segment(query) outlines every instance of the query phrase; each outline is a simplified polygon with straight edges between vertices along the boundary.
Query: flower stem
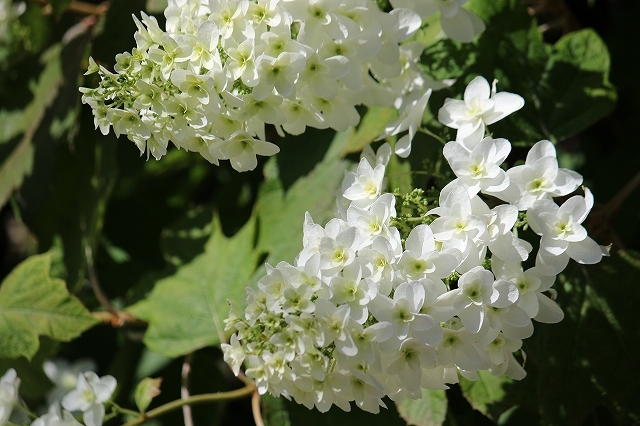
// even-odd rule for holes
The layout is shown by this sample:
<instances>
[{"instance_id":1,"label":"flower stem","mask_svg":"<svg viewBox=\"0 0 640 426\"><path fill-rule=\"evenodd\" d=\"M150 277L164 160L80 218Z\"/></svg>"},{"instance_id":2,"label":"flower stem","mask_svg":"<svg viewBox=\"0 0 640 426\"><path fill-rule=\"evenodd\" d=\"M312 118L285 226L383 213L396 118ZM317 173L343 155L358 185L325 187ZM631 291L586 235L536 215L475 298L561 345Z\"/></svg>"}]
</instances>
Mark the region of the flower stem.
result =
<instances>
[{"instance_id":1,"label":"flower stem","mask_svg":"<svg viewBox=\"0 0 640 426\"><path fill-rule=\"evenodd\" d=\"M428 135L440 142L443 146L444 145L448 142L447 141L438 135L432 132L428 129L425 127L421 127L417 130Z\"/></svg>"},{"instance_id":2,"label":"flower stem","mask_svg":"<svg viewBox=\"0 0 640 426\"><path fill-rule=\"evenodd\" d=\"M178 409L185 405L190 405L231 400L238 399L252 395L256 390L255 384L249 382L245 387L231 391L196 395L191 396L186 399L175 400L142 414L136 413L139 417L125 424L124 426L136 426L141 425L151 419L159 417L165 414Z\"/></svg>"},{"instance_id":3,"label":"flower stem","mask_svg":"<svg viewBox=\"0 0 640 426\"><path fill-rule=\"evenodd\" d=\"M16 403L12 406L20 411L21 411L31 418L32 419L36 419L38 416L32 412L27 408L23 406Z\"/></svg>"},{"instance_id":4,"label":"flower stem","mask_svg":"<svg viewBox=\"0 0 640 426\"><path fill-rule=\"evenodd\" d=\"M139 412L132 410L120 407L119 405L112 401L108 403L111 404L114 410L119 413L124 414L126 414L134 416L139 416L140 414Z\"/></svg>"}]
</instances>

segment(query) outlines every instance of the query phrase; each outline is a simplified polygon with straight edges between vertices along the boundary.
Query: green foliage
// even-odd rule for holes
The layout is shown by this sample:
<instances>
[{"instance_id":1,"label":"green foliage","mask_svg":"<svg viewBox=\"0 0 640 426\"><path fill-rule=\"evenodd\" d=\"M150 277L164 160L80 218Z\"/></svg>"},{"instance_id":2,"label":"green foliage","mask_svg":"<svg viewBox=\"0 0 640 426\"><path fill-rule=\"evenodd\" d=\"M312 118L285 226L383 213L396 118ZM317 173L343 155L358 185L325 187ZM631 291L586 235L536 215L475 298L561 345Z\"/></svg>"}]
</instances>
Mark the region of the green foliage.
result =
<instances>
[{"instance_id":1,"label":"green foliage","mask_svg":"<svg viewBox=\"0 0 640 426\"><path fill-rule=\"evenodd\" d=\"M49 278L51 259L50 253L31 257L16 267L0 286L0 339L3 343L0 347L0 357L15 358L23 356L30 360L37 352L39 345L38 336L47 336L59 341L70 341L95 324L95 320L77 298L68 293L65 283L61 280Z\"/></svg>"},{"instance_id":2,"label":"green foliage","mask_svg":"<svg viewBox=\"0 0 640 426\"><path fill-rule=\"evenodd\" d=\"M289 415L286 409L284 398L277 398L269 394L266 394L261 397L261 409L263 416L263 421L265 422L265 426L291 426Z\"/></svg>"},{"instance_id":3,"label":"green foliage","mask_svg":"<svg viewBox=\"0 0 640 426\"><path fill-rule=\"evenodd\" d=\"M447 411L447 399L444 390L432 390L422 389L422 398L418 400L405 399L396 403L399 414L407 423L407 425L424 426L439 426L443 424L445 420Z\"/></svg>"},{"instance_id":4,"label":"green foliage","mask_svg":"<svg viewBox=\"0 0 640 426\"><path fill-rule=\"evenodd\" d=\"M394 108L380 107L374 107L369 109L362 117L357 129L351 129L347 131L348 137L346 145L343 152L344 154L361 152L364 147L374 141L384 130L388 123L389 123L397 117L397 112Z\"/></svg>"},{"instance_id":5,"label":"green foliage","mask_svg":"<svg viewBox=\"0 0 640 426\"><path fill-rule=\"evenodd\" d=\"M212 236L205 247L205 251L191 262L179 268L176 274L161 280L157 283L148 298L129 308L129 312L150 323L143 340L150 349L163 355L173 357L185 354L202 347L217 344L224 339L224 325L222 321L228 316L228 307L227 300L236 305L243 305L245 297L244 287L256 268L257 254L253 249L255 234L255 219L251 219L240 231L231 238L226 238L222 233L218 218L214 218Z\"/></svg>"},{"instance_id":6,"label":"green foliage","mask_svg":"<svg viewBox=\"0 0 640 426\"><path fill-rule=\"evenodd\" d=\"M2 128L2 138L0 143L5 144L16 136L22 134L22 136L10 152L3 158L0 168L0 205L4 205L13 191L21 185L25 175L30 174L32 170L34 150L33 137L42 121L48 108L54 100L63 81L60 60L60 45L55 45L42 55L42 61L45 66L43 71L33 89L33 101L21 112L8 112L0 113L0 124ZM6 147L2 150L6 152Z\"/></svg>"}]
</instances>

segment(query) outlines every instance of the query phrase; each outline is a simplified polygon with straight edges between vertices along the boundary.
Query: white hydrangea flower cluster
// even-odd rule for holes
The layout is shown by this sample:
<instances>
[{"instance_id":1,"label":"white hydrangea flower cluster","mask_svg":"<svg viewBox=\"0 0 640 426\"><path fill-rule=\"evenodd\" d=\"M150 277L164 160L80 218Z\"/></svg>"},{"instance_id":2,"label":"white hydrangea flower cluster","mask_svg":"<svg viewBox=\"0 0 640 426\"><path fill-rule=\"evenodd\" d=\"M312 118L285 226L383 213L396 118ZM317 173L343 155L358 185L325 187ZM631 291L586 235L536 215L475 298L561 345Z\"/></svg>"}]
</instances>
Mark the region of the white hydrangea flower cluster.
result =
<instances>
[{"instance_id":1,"label":"white hydrangea flower cluster","mask_svg":"<svg viewBox=\"0 0 640 426\"><path fill-rule=\"evenodd\" d=\"M265 140L265 123L274 124L280 133L301 134L307 126L343 130L360 122L355 105L391 105L408 92L425 90L427 82L415 65L424 47L415 43L401 46L422 24L420 16L411 10L399 8L387 13L380 11L373 0L170 0L166 11L166 32L160 28L155 18L142 14L142 21L134 17L138 30L135 35L137 46L132 52L117 55L114 74L90 61L89 73L98 71L102 80L96 89L82 88L83 100L93 108L96 126L106 135L112 125L116 135L124 134L136 144L142 154L146 151L157 159L165 154L170 140L179 148L198 152L214 164L228 159L236 170L245 171L256 167L256 155L274 155L279 149Z\"/></svg>"},{"instance_id":2,"label":"white hydrangea flower cluster","mask_svg":"<svg viewBox=\"0 0 640 426\"><path fill-rule=\"evenodd\" d=\"M563 319L563 312L549 295L556 277L571 258L583 264L598 263L607 250L593 242L581 224L594 203L591 193L585 188L585 196L574 196L558 207L551 197L567 195L577 189L583 180L577 173L559 168L552 143L540 140L530 151L525 164L506 171L500 167L512 149L508 140L487 138L481 140L471 149L455 140L444 147L444 155L457 178L442 189L437 206L424 215L427 220L402 237L391 221L396 215L394 195L383 192L385 165L391 151L385 144L373 165L366 159L375 157L370 153L362 158L356 170L346 176L339 194L337 216L322 227L305 216L303 246L293 265L283 262L274 267L267 265L267 274L258 283L258 291L249 290L248 305L243 316L232 311L226 329L234 331L229 344L223 344L224 357L237 375L242 364L247 363L246 375L254 379L260 392L289 397L310 408L326 411L334 404L348 411L352 400L365 411L377 413L386 395L392 399L421 398L421 388L442 389L458 381L458 373L475 380L480 369L522 380L526 373L514 356L533 331L532 320L552 324ZM541 237L534 267L524 270L522 264L533 250L532 244L517 237L519 210L525 210L530 228ZM491 208L478 194L482 193L508 202Z\"/></svg>"}]
</instances>

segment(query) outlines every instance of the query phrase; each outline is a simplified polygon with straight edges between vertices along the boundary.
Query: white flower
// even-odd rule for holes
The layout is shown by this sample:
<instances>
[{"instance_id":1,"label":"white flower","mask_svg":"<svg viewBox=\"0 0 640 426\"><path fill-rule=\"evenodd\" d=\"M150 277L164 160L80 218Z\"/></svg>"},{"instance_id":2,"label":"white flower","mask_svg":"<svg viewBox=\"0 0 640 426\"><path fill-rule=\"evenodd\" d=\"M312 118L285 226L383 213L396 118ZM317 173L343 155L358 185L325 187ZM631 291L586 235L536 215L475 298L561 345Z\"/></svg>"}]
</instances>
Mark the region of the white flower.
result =
<instances>
[{"instance_id":1,"label":"white flower","mask_svg":"<svg viewBox=\"0 0 640 426\"><path fill-rule=\"evenodd\" d=\"M582 264L593 264L599 262L602 258L604 251L594 240L588 237L586 229L581 225L586 218L593 205L593 196L589 189L585 188L585 196L576 196L572 197L560 206L547 199L538 200L527 212L527 220L532 230L541 237L539 255L548 266L548 275L558 274L566 266L566 262L571 258Z\"/></svg>"},{"instance_id":2,"label":"white flower","mask_svg":"<svg viewBox=\"0 0 640 426\"><path fill-rule=\"evenodd\" d=\"M481 191L487 193L498 192L507 188L510 180L504 170L500 167L510 152L511 145L507 139L494 139L487 137L480 141L470 152L461 144L457 142L450 142L445 145L443 153L453 171L461 183L467 186L470 198Z\"/></svg>"},{"instance_id":3,"label":"white flower","mask_svg":"<svg viewBox=\"0 0 640 426\"><path fill-rule=\"evenodd\" d=\"M458 316L466 329L473 333L478 333L483 326L487 312L486 306L501 308L509 306L516 302L519 294L513 283L503 280L494 281L494 275L479 265L461 276L458 282L458 288L447 293L438 299L443 302L450 303L458 310Z\"/></svg>"},{"instance_id":4,"label":"white flower","mask_svg":"<svg viewBox=\"0 0 640 426\"><path fill-rule=\"evenodd\" d=\"M67 361L63 359L52 359L44 362L43 367L45 373L54 385L54 388L47 393L47 401L49 405L60 402L64 395L76 387L78 374L90 371L95 371L96 365L94 361L89 359L81 359L71 364Z\"/></svg>"},{"instance_id":5,"label":"white flower","mask_svg":"<svg viewBox=\"0 0 640 426\"><path fill-rule=\"evenodd\" d=\"M232 370L236 376L239 374L239 371L246 356L244 349L240 344L236 332L231 337L230 344L222 343L221 348L224 353L224 361L232 366Z\"/></svg>"},{"instance_id":6,"label":"white flower","mask_svg":"<svg viewBox=\"0 0 640 426\"><path fill-rule=\"evenodd\" d=\"M542 293L549 291L555 280L555 276L547 276L541 273L540 268L536 267L530 268L524 271L519 263L511 262L505 262L497 258L492 258L492 270L497 278L508 280L514 283L520 292L517 305L521 308L532 318L539 322L548 323L556 323L562 320L564 316L563 312L556 302Z\"/></svg>"},{"instance_id":7,"label":"white flower","mask_svg":"<svg viewBox=\"0 0 640 426\"><path fill-rule=\"evenodd\" d=\"M465 187L458 185L452 185L448 188L448 193L443 189L440 196L440 206L429 211L428 214L435 214L441 216L429 225L433 231L435 240L442 242L443 249L452 248L457 249L463 254L462 259L467 257L472 244L481 239L486 231L486 224L480 219L473 214L471 200Z\"/></svg>"},{"instance_id":8,"label":"white flower","mask_svg":"<svg viewBox=\"0 0 640 426\"><path fill-rule=\"evenodd\" d=\"M408 130L408 133L400 138L395 145L395 153L404 159L410 155L412 141L422 122L422 118L428 101L433 90L427 89L420 97L416 98L419 92L413 92L406 97L403 101L403 105L400 110L401 111L399 117L387 125L384 131L377 140L393 135L395 135Z\"/></svg>"},{"instance_id":9,"label":"white flower","mask_svg":"<svg viewBox=\"0 0 640 426\"><path fill-rule=\"evenodd\" d=\"M58 402L54 404L50 405L47 414L41 416L34 420L31 424L31 426L82 426L69 411L61 410L60 406Z\"/></svg>"},{"instance_id":10,"label":"white flower","mask_svg":"<svg viewBox=\"0 0 640 426\"><path fill-rule=\"evenodd\" d=\"M280 150L275 144L254 138L249 133L242 131L234 133L228 140L215 142L210 145L209 151L215 157L223 159L229 159L233 168L239 172L256 169L257 164L257 155L268 156L273 155Z\"/></svg>"},{"instance_id":11,"label":"white flower","mask_svg":"<svg viewBox=\"0 0 640 426\"><path fill-rule=\"evenodd\" d=\"M464 370L471 371L476 371L489 368L492 363L486 353L475 343L475 336L464 328L458 329L445 328L442 340L437 349L438 351L437 360L441 365L446 366L453 364ZM452 379L457 381L457 376Z\"/></svg>"},{"instance_id":12,"label":"white flower","mask_svg":"<svg viewBox=\"0 0 640 426\"><path fill-rule=\"evenodd\" d=\"M98 377L94 372L86 372L78 374L77 384L76 388L63 397L61 404L67 410L72 411L82 411L84 423L88 426L101 426L104 419L105 411L104 403L108 401L115 390L117 383L115 378L111 376Z\"/></svg>"},{"instance_id":13,"label":"white flower","mask_svg":"<svg viewBox=\"0 0 640 426\"><path fill-rule=\"evenodd\" d=\"M478 76L471 81L465 90L463 100L456 100L448 97L438 113L438 120L443 124L457 130L456 141L470 151L482 140L485 134L485 126L496 122L524 106L524 99L519 95L507 92L497 92L495 79L492 88L484 77Z\"/></svg>"},{"instance_id":14,"label":"white flower","mask_svg":"<svg viewBox=\"0 0 640 426\"><path fill-rule=\"evenodd\" d=\"M388 374L398 375L406 389L411 392L417 392L420 388L422 372L423 367L428 367L432 365L436 359L437 353L435 348L424 344L415 338L410 338L403 341L398 351L395 359L388 366L386 370Z\"/></svg>"},{"instance_id":15,"label":"white flower","mask_svg":"<svg viewBox=\"0 0 640 426\"><path fill-rule=\"evenodd\" d=\"M4 425L8 420L18 399L18 389L20 384L20 380L17 376L16 371L10 367L0 379L0 425Z\"/></svg>"},{"instance_id":16,"label":"white flower","mask_svg":"<svg viewBox=\"0 0 640 426\"><path fill-rule=\"evenodd\" d=\"M506 172L510 179L518 188L517 199L510 201L521 210L526 210L533 206L534 202L538 200L567 195L577 189L582 182L582 177L574 171L558 167L555 146L549 141L543 140L536 143L530 150L527 155L525 164L511 168Z\"/></svg>"},{"instance_id":17,"label":"white flower","mask_svg":"<svg viewBox=\"0 0 640 426\"><path fill-rule=\"evenodd\" d=\"M405 276L413 280L418 280L425 277L441 279L450 275L455 269L459 262L461 255L460 251L456 249L445 249L441 252L436 250L436 245L431 228L427 225L421 224L412 230L406 240L405 246L406 250L401 257L398 264Z\"/></svg>"},{"instance_id":18,"label":"white flower","mask_svg":"<svg viewBox=\"0 0 640 426\"><path fill-rule=\"evenodd\" d=\"M410 336L411 333L417 332L423 344L435 345L439 343L442 337L442 331L437 322L429 315L420 313L425 299L425 290L421 283L414 281L400 284L394 293L393 300L380 294L371 302L370 309L378 320L391 323L394 326L395 334L394 338L401 341Z\"/></svg>"},{"instance_id":19,"label":"white flower","mask_svg":"<svg viewBox=\"0 0 640 426\"><path fill-rule=\"evenodd\" d=\"M355 203L355 205L362 208L367 207L375 201L381 193L385 168L382 164L372 168L367 159L362 158L359 163L356 172L350 172L343 183L343 196L347 199Z\"/></svg>"}]
</instances>

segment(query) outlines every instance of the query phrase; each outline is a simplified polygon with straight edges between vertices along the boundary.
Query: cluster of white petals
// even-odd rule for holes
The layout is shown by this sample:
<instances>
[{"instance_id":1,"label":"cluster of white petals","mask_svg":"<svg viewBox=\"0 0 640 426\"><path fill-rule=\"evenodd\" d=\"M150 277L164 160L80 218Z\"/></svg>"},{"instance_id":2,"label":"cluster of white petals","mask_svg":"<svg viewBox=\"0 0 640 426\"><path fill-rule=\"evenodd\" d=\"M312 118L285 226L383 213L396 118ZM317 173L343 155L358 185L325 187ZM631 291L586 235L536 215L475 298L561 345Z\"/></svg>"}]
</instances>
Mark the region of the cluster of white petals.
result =
<instances>
[{"instance_id":1,"label":"cluster of white petals","mask_svg":"<svg viewBox=\"0 0 640 426\"><path fill-rule=\"evenodd\" d=\"M44 372L52 383L55 384L53 388L49 390L46 396L48 406L54 406L58 405L64 396L71 391L76 388L77 384L78 376L82 373L95 371L97 367L95 362L90 359L80 359L73 363L69 363L66 359L56 359L46 360L43 365Z\"/></svg>"},{"instance_id":2,"label":"cluster of white petals","mask_svg":"<svg viewBox=\"0 0 640 426\"><path fill-rule=\"evenodd\" d=\"M15 370L10 367L0 379L0 425L6 424L10 417L14 407L18 400L18 392L20 381Z\"/></svg>"},{"instance_id":3,"label":"cluster of white petals","mask_svg":"<svg viewBox=\"0 0 640 426\"><path fill-rule=\"evenodd\" d=\"M31 422L31 426L102 426L105 416L105 405L111 398L117 384L115 378L111 376L98 377L92 370L97 366L92 360L84 359L79 360L72 364L62 359L46 360L43 366L45 373L54 384L54 388L47 394L48 409L46 413L36 418ZM0 425L6 425L14 407L19 401L18 389L20 382L15 369L9 369L0 379ZM82 413L82 418L84 423L80 423L73 412ZM18 423L25 424L25 418Z\"/></svg>"},{"instance_id":4,"label":"cluster of white petals","mask_svg":"<svg viewBox=\"0 0 640 426\"><path fill-rule=\"evenodd\" d=\"M442 189L437 206L426 212L424 221L404 235L391 223L396 214L396 197L383 191L385 168L391 150L385 143L376 156L369 148L354 171L347 174L338 195L336 217L322 227L307 214L304 223L303 248L292 264L267 265L267 274L259 281L257 291L249 289L248 305L243 316L232 309L226 328L233 331L229 344L223 344L224 357L237 375L244 362L247 375L255 380L260 393L271 392L325 412L334 404L349 411L351 401L364 410L375 413L384 405L382 398L421 398L421 388L444 389L461 375L473 380L481 369L520 380L527 374L513 354L521 350L522 340L533 335L533 320L546 323L560 322L564 314L552 298L551 286L570 258L584 264L597 263L607 251L592 240L581 224L594 203L589 189L559 206L551 198L575 190L582 178L576 173L558 168L554 149L547 140L536 143L529 153L526 164L505 171L501 166L511 151L511 143L505 139L483 138L472 146L453 141L444 146L444 155L457 177ZM522 268L535 246L516 235L525 218L533 231L541 237L534 267ZM505 113L497 98L491 107L494 118ZM511 204L506 198L515 187L522 195Z\"/></svg>"},{"instance_id":5,"label":"cluster of white petals","mask_svg":"<svg viewBox=\"0 0 640 426\"><path fill-rule=\"evenodd\" d=\"M103 422L105 414L105 408L104 403L110 400L111 396L115 390L117 383L115 378L111 376L106 376L100 377L94 372L88 371L83 373L79 373L76 382L76 387L64 396L61 401L62 407L70 412L78 411L82 412L85 426L101 426Z\"/></svg>"},{"instance_id":6,"label":"cluster of white petals","mask_svg":"<svg viewBox=\"0 0 640 426\"><path fill-rule=\"evenodd\" d=\"M510 114L524 107L524 99L519 95L507 92L497 92L497 81L494 80L492 88L484 77L478 76L471 81L465 90L462 100L447 98L443 106L438 112L438 120L446 126L457 129L456 141L466 149L470 151L484 138L486 126L495 123Z\"/></svg>"},{"instance_id":7,"label":"cluster of white petals","mask_svg":"<svg viewBox=\"0 0 640 426\"><path fill-rule=\"evenodd\" d=\"M279 133L302 134L307 126L343 130L360 122L356 105L391 105L410 92L425 92L427 82L415 65L425 46L399 45L421 27L422 21L418 14L408 9L399 8L387 13L381 12L372 0L171 0L166 10L166 31L160 28L155 18L142 14L141 21L134 17L138 30L135 35L137 46L132 52L117 55L114 74L90 61L89 73L99 72L101 80L99 87L94 89L83 88L83 101L93 108L96 126L106 135L112 125L116 135L124 134L137 145L141 152L159 158L165 154L170 140L179 148L197 152L214 164L227 159L237 171L252 170L256 165L256 155L269 156L278 152L278 147L265 140L265 124L275 125Z\"/></svg>"}]
</instances>

